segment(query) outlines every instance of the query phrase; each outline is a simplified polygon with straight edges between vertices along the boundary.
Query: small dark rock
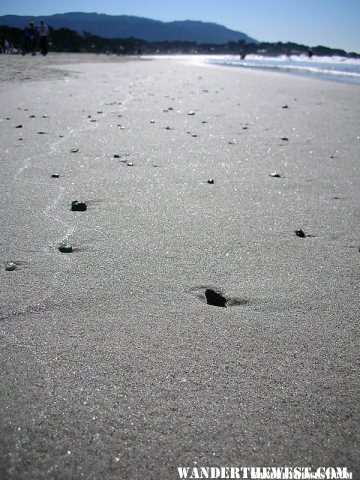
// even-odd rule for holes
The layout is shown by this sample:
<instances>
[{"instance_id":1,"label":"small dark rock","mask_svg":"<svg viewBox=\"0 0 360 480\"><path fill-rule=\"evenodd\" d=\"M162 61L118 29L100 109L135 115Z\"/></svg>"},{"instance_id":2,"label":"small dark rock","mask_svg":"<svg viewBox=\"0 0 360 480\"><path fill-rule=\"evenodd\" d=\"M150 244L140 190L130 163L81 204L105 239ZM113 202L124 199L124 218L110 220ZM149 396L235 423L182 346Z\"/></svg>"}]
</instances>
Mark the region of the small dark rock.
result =
<instances>
[{"instance_id":1,"label":"small dark rock","mask_svg":"<svg viewBox=\"0 0 360 480\"><path fill-rule=\"evenodd\" d=\"M127 166L131 166L129 167L134 166L134 163L132 162L127 162Z\"/></svg>"},{"instance_id":2,"label":"small dark rock","mask_svg":"<svg viewBox=\"0 0 360 480\"><path fill-rule=\"evenodd\" d=\"M286 137L281 137L281 140L283 141L287 141L290 140Z\"/></svg>"},{"instance_id":3,"label":"small dark rock","mask_svg":"<svg viewBox=\"0 0 360 480\"><path fill-rule=\"evenodd\" d=\"M207 304L220 307L226 307L226 305L227 299L220 294L216 292L211 289L207 289L205 292L205 296L207 301Z\"/></svg>"},{"instance_id":4,"label":"small dark rock","mask_svg":"<svg viewBox=\"0 0 360 480\"><path fill-rule=\"evenodd\" d=\"M72 153L76 153L80 151L79 150L78 148L72 148L71 151Z\"/></svg>"},{"instance_id":5,"label":"small dark rock","mask_svg":"<svg viewBox=\"0 0 360 480\"><path fill-rule=\"evenodd\" d=\"M19 124L21 125L18 125L14 128L19 128L17 129L22 128L23 128L23 125Z\"/></svg>"},{"instance_id":6,"label":"small dark rock","mask_svg":"<svg viewBox=\"0 0 360 480\"><path fill-rule=\"evenodd\" d=\"M282 108L284 109L288 109L288 105L283 105Z\"/></svg>"},{"instance_id":7,"label":"small dark rock","mask_svg":"<svg viewBox=\"0 0 360 480\"><path fill-rule=\"evenodd\" d=\"M37 116L33 115L30 115L29 118L35 118Z\"/></svg>"},{"instance_id":8,"label":"small dark rock","mask_svg":"<svg viewBox=\"0 0 360 480\"><path fill-rule=\"evenodd\" d=\"M84 202L74 201L73 201L71 205L71 210L74 211L85 211L87 210L87 206Z\"/></svg>"},{"instance_id":9,"label":"small dark rock","mask_svg":"<svg viewBox=\"0 0 360 480\"><path fill-rule=\"evenodd\" d=\"M5 270L8 271L14 271L17 267L16 263L15 263L11 261L7 262L6 262L5 266Z\"/></svg>"},{"instance_id":10,"label":"small dark rock","mask_svg":"<svg viewBox=\"0 0 360 480\"><path fill-rule=\"evenodd\" d=\"M191 116L195 115L195 112L194 111L190 111L187 113L190 117Z\"/></svg>"},{"instance_id":11,"label":"small dark rock","mask_svg":"<svg viewBox=\"0 0 360 480\"><path fill-rule=\"evenodd\" d=\"M118 154L114 154L113 158L120 158L120 155Z\"/></svg>"},{"instance_id":12,"label":"small dark rock","mask_svg":"<svg viewBox=\"0 0 360 480\"><path fill-rule=\"evenodd\" d=\"M214 184L214 180L212 179L208 179L207 183L210 184Z\"/></svg>"},{"instance_id":13,"label":"small dark rock","mask_svg":"<svg viewBox=\"0 0 360 480\"><path fill-rule=\"evenodd\" d=\"M61 253L71 253L73 252L73 248L72 245L64 241L59 245L59 247L58 248Z\"/></svg>"},{"instance_id":14,"label":"small dark rock","mask_svg":"<svg viewBox=\"0 0 360 480\"><path fill-rule=\"evenodd\" d=\"M307 237L306 236L306 235L302 229L298 229L300 230L296 230L295 233L298 237L303 238Z\"/></svg>"},{"instance_id":15,"label":"small dark rock","mask_svg":"<svg viewBox=\"0 0 360 480\"><path fill-rule=\"evenodd\" d=\"M42 134L40 135L47 133L43 131L36 132L39 134Z\"/></svg>"},{"instance_id":16,"label":"small dark rock","mask_svg":"<svg viewBox=\"0 0 360 480\"><path fill-rule=\"evenodd\" d=\"M58 174L52 174L51 177L54 178L59 178L60 175Z\"/></svg>"},{"instance_id":17,"label":"small dark rock","mask_svg":"<svg viewBox=\"0 0 360 480\"><path fill-rule=\"evenodd\" d=\"M268 174L272 177L277 178L281 178L281 175L279 173L275 172L273 173Z\"/></svg>"}]
</instances>

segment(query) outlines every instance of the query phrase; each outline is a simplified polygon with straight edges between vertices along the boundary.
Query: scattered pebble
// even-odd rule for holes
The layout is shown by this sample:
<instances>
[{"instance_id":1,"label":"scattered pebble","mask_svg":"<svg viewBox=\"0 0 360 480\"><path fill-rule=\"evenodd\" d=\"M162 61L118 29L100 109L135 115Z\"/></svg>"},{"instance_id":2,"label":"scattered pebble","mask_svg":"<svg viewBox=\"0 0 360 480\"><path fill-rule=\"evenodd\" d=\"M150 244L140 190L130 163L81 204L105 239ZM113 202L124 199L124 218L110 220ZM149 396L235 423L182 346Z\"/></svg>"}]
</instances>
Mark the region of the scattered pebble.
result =
<instances>
[{"instance_id":1,"label":"scattered pebble","mask_svg":"<svg viewBox=\"0 0 360 480\"><path fill-rule=\"evenodd\" d=\"M303 238L307 237L306 236L306 235L302 229L298 229L300 230L296 230L295 233L298 237Z\"/></svg>"},{"instance_id":2,"label":"scattered pebble","mask_svg":"<svg viewBox=\"0 0 360 480\"><path fill-rule=\"evenodd\" d=\"M120 158L122 157L118 154L114 154L113 158Z\"/></svg>"},{"instance_id":3,"label":"scattered pebble","mask_svg":"<svg viewBox=\"0 0 360 480\"><path fill-rule=\"evenodd\" d=\"M195 115L195 112L193 111L189 111L187 114L191 116Z\"/></svg>"},{"instance_id":4,"label":"scattered pebble","mask_svg":"<svg viewBox=\"0 0 360 480\"><path fill-rule=\"evenodd\" d=\"M73 201L71 205L71 210L74 211L85 211L87 210L87 206L84 202L74 201Z\"/></svg>"},{"instance_id":5,"label":"scattered pebble","mask_svg":"<svg viewBox=\"0 0 360 480\"><path fill-rule=\"evenodd\" d=\"M127 166L134 166L134 163L132 162L127 162Z\"/></svg>"},{"instance_id":6,"label":"scattered pebble","mask_svg":"<svg viewBox=\"0 0 360 480\"><path fill-rule=\"evenodd\" d=\"M14 128L23 128L23 125L19 124L21 125L18 125Z\"/></svg>"},{"instance_id":7,"label":"scattered pebble","mask_svg":"<svg viewBox=\"0 0 360 480\"><path fill-rule=\"evenodd\" d=\"M72 153L76 153L80 151L79 150L78 148L72 148L71 151Z\"/></svg>"},{"instance_id":8,"label":"scattered pebble","mask_svg":"<svg viewBox=\"0 0 360 480\"><path fill-rule=\"evenodd\" d=\"M197 134L192 134L192 137L197 137Z\"/></svg>"},{"instance_id":9,"label":"scattered pebble","mask_svg":"<svg viewBox=\"0 0 360 480\"><path fill-rule=\"evenodd\" d=\"M59 178L60 175L58 174L52 174L51 177L54 178Z\"/></svg>"},{"instance_id":10,"label":"scattered pebble","mask_svg":"<svg viewBox=\"0 0 360 480\"><path fill-rule=\"evenodd\" d=\"M40 131L36 133L40 134L44 134L47 132L42 131Z\"/></svg>"},{"instance_id":11,"label":"scattered pebble","mask_svg":"<svg viewBox=\"0 0 360 480\"><path fill-rule=\"evenodd\" d=\"M42 118L48 118L48 116L47 115L43 115Z\"/></svg>"},{"instance_id":12,"label":"scattered pebble","mask_svg":"<svg viewBox=\"0 0 360 480\"><path fill-rule=\"evenodd\" d=\"M214 180L212 179L208 179L207 182L209 184L214 184Z\"/></svg>"},{"instance_id":13,"label":"scattered pebble","mask_svg":"<svg viewBox=\"0 0 360 480\"><path fill-rule=\"evenodd\" d=\"M237 143L237 142L234 138L234 140L228 142L228 144L232 145L236 145Z\"/></svg>"},{"instance_id":14,"label":"scattered pebble","mask_svg":"<svg viewBox=\"0 0 360 480\"><path fill-rule=\"evenodd\" d=\"M207 304L220 307L226 307L226 305L227 299L220 294L211 289L207 289L205 292L205 296L207 301Z\"/></svg>"},{"instance_id":15,"label":"scattered pebble","mask_svg":"<svg viewBox=\"0 0 360 480\"><path fill-rule=\"evenodd\" d=\"M16 263L15 263L11 261L7 262L6 262L5 266L5 270L8 271L14 271L17 267Z\"/></svg>"},{"instance_id":16,"label":"scattered pebble","mask_svg":"<svg viewBox=\"0 0 360 480\"><path fill-rule=\"evenodd\" d=\"M73 248L72 245L64 241L59 245L58 250L62 253L71 253L73 252Z\"/></svg>"},{"instance_id":17,"label":"scattered pebble","mask_svg":"<svg viewBox=\"0 0 360 480\"><path fill-rule=\"evenodd\" d=\"M33 115L30 115L29 118L35 118L37 116Z\"/></svg>"},{"instance_id":18,"label":"scattered pebble","mask_svg":"<svg viewBox=\"0 0 360 480\"><path fill-rule=\"evenodd\" d=\"M284 105L283 104L282 109L288 109L288 105Z\"/></svg>"},{"instance_id":19,"label":"scattered pebble","mask_svg":"<svg viewBox=\"0 0 360 480\"><path fill-rule=\"evenodd\" d=\"M279 178L281 178L281 175L279 173L275 172L268 174L272 177Z\"/></svg>"},{"instance_id":20,"label":"scattered pebble","mask_svg":"<svg viewBox=\"0 0 360 480\"><path fill-rule=\"evenodd\" d=\"M281 137L281 140L283 141L287 141L290 140L286 137Z\"/></svg>"},{"instance_id":21,"label":"scattered pebble","mask_svg":"<svg viewBox=\"0 0 360 480\"><path fill-rule=\"evenodd\" d=\"M155 120L151 120L150 123L153 124L155 123Z\"/></svg>"}]
</instances>

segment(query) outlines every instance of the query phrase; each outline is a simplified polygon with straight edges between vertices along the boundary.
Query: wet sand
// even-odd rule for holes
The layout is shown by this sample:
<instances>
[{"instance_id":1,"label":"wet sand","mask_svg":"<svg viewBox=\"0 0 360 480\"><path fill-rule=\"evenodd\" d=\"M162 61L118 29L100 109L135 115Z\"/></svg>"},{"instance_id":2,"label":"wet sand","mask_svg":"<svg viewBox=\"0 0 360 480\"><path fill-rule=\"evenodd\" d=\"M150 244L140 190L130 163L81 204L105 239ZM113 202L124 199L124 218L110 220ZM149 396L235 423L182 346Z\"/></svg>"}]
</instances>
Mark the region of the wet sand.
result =
<instances>
[{"instance_id":1,"label":"wet sand","mask_svg":"<svg viewBox=\"0 0 360 480\"><path fill-rule=\"evenodd\" d=\"M345 466L359 474L358 344L360 231L358 216L360 194L359 183L360 118L359 87L269 73L203 66L179 59L124 61L114 57L50 56L46 58L0 56L1 76L1 181L2 225L0 241L1 281L1 478L14 480L69 479L177 479L179 466ZM206 304L205 290L213 289L226 299L227 308ZM74 200L86 202L86 211L70 211ZM72 244L73 253L59 253L60 242ZM16 269L6 271L7 262L14 262ZM301 228L304 239L294 233Z\"/></svg>"}]
</instances>

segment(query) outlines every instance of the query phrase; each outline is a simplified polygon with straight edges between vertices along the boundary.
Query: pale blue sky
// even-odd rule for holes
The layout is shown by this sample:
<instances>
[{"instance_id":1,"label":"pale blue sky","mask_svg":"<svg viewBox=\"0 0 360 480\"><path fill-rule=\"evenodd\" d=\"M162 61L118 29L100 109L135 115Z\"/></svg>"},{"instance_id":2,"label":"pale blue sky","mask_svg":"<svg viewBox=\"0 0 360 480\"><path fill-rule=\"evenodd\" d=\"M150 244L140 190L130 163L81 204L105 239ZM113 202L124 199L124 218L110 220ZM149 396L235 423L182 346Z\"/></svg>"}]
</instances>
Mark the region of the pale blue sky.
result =
<instances>
[{"instance_id":1,"label":"pale blue sky","mask_svg":"<svg viewBox=\"0 0 360 480\"><path fill-rule=\"evenodd\" d=\"M342 48L348 51L360 52L360 0L100 0L0 0L0 15L11 14L47 15L74 11L95 12L116 15L126 14L146 17L164 21L181 20L189 19L215 22L235 30L241 31L260 41L292 41L313 46L320 45Z\"/></svg>"}]
</instances>

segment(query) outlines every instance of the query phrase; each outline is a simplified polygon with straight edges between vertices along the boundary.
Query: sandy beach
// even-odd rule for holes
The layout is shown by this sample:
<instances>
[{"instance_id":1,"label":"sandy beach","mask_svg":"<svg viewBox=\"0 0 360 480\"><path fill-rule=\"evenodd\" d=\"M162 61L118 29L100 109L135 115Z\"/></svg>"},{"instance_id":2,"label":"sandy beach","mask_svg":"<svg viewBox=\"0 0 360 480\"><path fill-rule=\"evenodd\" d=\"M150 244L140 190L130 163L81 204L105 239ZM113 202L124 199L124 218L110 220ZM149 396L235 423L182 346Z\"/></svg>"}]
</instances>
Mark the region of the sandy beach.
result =
<instances>
[{"instance_id":1,"label":"sandy beach","mask_svg":"<svg viewBox=\"0 0 360 480\"><path fill-rule=\"evenodd\" d=\"M48 58L0 55L1 213L0 259L1 407L1 480L178 480L178 467L346 467L359 479L359 291L360 227L359 218L360 88L356 86L272 73L202 65L186 59L123 59L116 57L49 54ZM226 309L207 304L205 290L220 292L227 301ZM87 211L70 211L74 200L85 202ZM61 241L72 245L72 253L59 252ZM294 234L302 229L304 239Z\"/></svg>"}]
</instances>

